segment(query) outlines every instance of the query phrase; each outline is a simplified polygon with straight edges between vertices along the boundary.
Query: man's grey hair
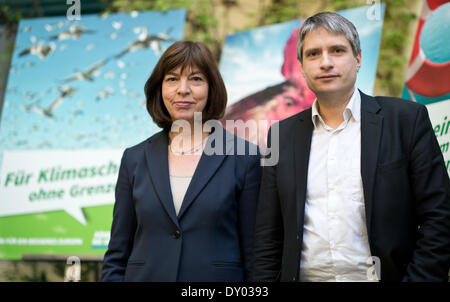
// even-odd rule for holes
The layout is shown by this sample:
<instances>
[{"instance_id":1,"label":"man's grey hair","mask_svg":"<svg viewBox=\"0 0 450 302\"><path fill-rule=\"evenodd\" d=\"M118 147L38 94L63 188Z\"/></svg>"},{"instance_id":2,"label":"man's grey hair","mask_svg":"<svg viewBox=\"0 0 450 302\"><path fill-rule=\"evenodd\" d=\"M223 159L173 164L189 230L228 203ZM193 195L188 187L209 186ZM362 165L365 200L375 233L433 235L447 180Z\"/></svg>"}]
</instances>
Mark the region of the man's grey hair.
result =
<instances>
[{"instance_id":1,"label":"man's grey hair","mask_svg":"<svg viewBox=\"0 0 450 302\"><path fill-rule=\"evenodd\" d=\"M322 12L307 18L300 29L298 38L297 43L297 56L298 60L302 63L303 57L302 58L303 48L303 41L307 33L320 28L324 28L330 32L337 35L343 34L349 42L352 48L352 51L355 57L360 53L361 53L359 36L354 24L347 19L335 13L331 12Z\"/></svg>"}]
</instances>

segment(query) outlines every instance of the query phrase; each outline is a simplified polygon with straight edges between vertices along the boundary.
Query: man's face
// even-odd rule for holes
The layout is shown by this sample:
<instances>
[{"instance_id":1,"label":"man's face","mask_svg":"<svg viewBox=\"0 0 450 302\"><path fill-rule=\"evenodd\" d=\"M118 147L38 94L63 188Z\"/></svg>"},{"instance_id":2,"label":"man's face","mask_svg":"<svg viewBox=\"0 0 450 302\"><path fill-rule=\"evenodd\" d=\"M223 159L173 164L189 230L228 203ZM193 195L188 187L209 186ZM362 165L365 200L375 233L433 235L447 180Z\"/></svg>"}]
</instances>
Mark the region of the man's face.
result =
<instances>
[{"instance_id":1,"label":"man's face","mask_svg":"<svg viewBox=\"0 0 450 302\"><path fill-rule=\"evenodd\" d=\"M357 73L360 67L361 59L361 54L354 56L349 42L344 35L336 35L323 28L319 28L306 34L303 43L303 61L302 66L304 75L309 88L318 96L346 95L352 92L355 84Z\"/></svg>"}]
</instances>

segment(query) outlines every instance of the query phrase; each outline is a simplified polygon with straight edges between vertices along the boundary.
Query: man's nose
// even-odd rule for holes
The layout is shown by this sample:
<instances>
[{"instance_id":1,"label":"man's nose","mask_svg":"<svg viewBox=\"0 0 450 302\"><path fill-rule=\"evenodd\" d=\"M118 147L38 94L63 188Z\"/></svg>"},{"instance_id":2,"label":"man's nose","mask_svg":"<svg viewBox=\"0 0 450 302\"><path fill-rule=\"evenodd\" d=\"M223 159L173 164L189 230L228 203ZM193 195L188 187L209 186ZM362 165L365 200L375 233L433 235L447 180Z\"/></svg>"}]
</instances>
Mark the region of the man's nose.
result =
<instances>
[{"instance_id":1,"label":"man's nose","mask_svg":"<svg viewBox=\"0 0 450 302\"><path fill-rule=\"evenodd\" d=\"M331 57L327 52L323 52L320 63L320 68L324 70L328 70L334 67L333 62L333 61Z\"/></svg>"},{"instance_id":2,"label":"man's nose","mask_svg":"<svg viewBox=\"0 0 450 302\"><path fill-rule=\"evenodd\" d=\"M177 92L180 94L184 95L189 94L190 90L189 84L187 80L188 79L180 79L178 90Z\"/></svg>"}]
</instances>

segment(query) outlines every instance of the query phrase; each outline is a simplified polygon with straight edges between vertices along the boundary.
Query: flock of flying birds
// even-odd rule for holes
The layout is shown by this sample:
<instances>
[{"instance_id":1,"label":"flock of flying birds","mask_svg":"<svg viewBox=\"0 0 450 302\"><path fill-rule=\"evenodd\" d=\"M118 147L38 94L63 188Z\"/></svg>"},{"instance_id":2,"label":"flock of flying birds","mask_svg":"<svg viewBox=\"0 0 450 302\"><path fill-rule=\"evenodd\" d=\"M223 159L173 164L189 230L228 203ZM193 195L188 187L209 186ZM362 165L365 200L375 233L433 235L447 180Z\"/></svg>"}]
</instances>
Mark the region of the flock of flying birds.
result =
<instances>
[{"instance_id":1,"label":"flock of flying birds","mask_svg":"<svg viewBox=\"0 0 450 302\"><path fill-rule=\"evenodd\" d=\"M50 119L54 119L54 110L68 98L72 97L78 89L69 85L72 83L79 81L93 82L95 73L112 60L118 60L119 67L124 64L120 59L129 53L141 50L152 49L157 56L163 51L162 42L176 41L169 36L172 27L165 32L156 34L149 34L147 27L142 27L133 29L135 34L139 34L136 40L132 42L119 53L95 63L83 70L79 70L63 79L59 80L57 86L50 89L52 91L58 90L59 94L57 98L47 106L43 108L40 104L40 99L28 105L22 105L21 109L27 112L34 112L42 115ZM41 40L37 41L36 37L31 37L32 45L25 49L19 52L18 57L24 57L30 55L36 56L43 61L54 52L57 44L53 41L60 41L70 39L78 40L84 35L96 33L94 30L87 29L76 23L69 26L67 30L63 30L57 34L48 37L46 41ZM103 90L98 92L95 100L98 101L106 98L116 93L112 87L107 87ZM55 24L46 24L45 28L48 32L68 26L69 21L62 21ZM117 30L122 26L121 22L112 22L112 26ZM21 31L26 32L31 30L30 26L25 26ZM33 100L35 94L28 93L26 97ZM136 92L128 91L127 94L131 96L136 96ZM110 35L111 39L117 38L117 32ZM29 65L33 66L29 61Z\"/></svg>"}]
</instances>

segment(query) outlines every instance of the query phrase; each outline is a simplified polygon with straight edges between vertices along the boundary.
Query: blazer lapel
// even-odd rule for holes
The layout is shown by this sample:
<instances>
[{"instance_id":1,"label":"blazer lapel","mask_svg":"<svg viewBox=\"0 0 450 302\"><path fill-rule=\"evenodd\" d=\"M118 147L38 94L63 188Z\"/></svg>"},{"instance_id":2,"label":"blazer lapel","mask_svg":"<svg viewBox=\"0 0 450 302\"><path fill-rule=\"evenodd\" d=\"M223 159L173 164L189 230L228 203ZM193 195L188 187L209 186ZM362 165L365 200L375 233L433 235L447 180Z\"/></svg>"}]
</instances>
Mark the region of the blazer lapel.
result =
<instances>
[{"instance_id":1,"label":"blazer lapel","mask_svg":"<svg viewBox=\"0 0 450 302\"><path fill-rule=\"evenodd\" d=\"M165 131L161 131L149 141L145 151L146 162L149 171L150 179L153 185L153 187L166 213L177 227L179 226L174 205L170 184L168 161L168 136Z\"/></svg>"},{"instance_id":2,"label":"blazer lapel","mask_svg":"<svg viewBox=\"0 0 450 302\"><path fill-rule=\"evenodd\" d=\"M361 174L363 185L365 204L367 231L370 237L371 225L371 221L373 201L373 193L376 169L377 165L383 119L383 117L377 114L381 108L375 99L360 92L361 98Z\"/></svg>"},{"instance_id":3,"label":"blazer lapel","mask_svg":"<svg viewBox=\"0 0 450 302\"><path fill-rule=\"evenodd\" d=\"M201 191L207 184L221 165L225 158L233 150L234 142L233 144L234 137L231 133L226 131L221 126L214 131L222 131L222 136L217 136L217 139L223 139L223 143L222 155L218 154L207 155L203 153L196 168L183 200L178 216L178 220L182 217ZM207 145L212 144L214 148L215 143L213 135L211 135L206 142Z\"/></svg>"},{"instance_id":4,"label":"blazer lapel","mask_svg":"<svg viewBox=\"0 0 450 302\"><path fill-rule=\"evenodd\" d=\"M297 215L297 221L299 233L303 234L304 213L306 196L306 192L309 160L313 127L311 115L312 110L308 109L299 115L297 122L298 125L297 130L299 132L294 134L294 153L295 181L296 191Z\"/></svg>"}]
</instances>

